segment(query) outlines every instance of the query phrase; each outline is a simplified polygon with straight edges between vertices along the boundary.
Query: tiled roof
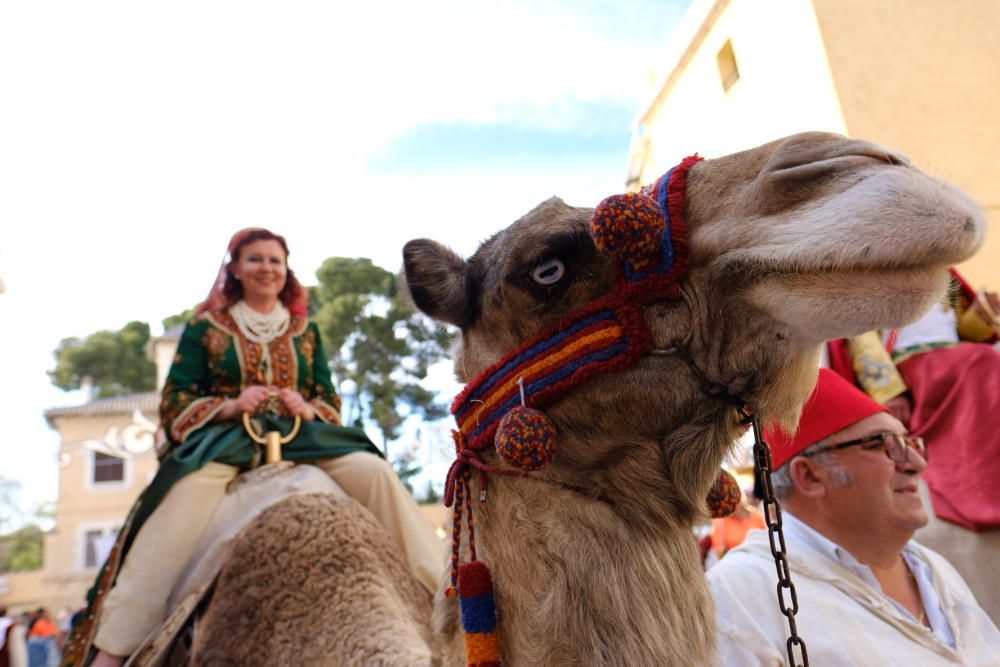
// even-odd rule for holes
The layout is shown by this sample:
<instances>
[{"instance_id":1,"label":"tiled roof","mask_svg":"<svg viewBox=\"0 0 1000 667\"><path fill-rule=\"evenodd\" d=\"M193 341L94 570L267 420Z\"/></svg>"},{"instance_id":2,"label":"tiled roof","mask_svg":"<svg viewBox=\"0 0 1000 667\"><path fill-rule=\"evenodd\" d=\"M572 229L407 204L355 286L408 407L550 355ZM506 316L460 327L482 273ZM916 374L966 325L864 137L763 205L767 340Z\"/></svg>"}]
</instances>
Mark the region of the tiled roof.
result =
<instances>
[{"instance_id":1,"label":"tiled roof","mask_svg":"<svg viewBox=\"0 0 1000 667\"><path fill-rule=\"evenodd\" d=\"M156 391L150 392L136 393L102 399L98 399L82 405L54 408L45 411L45 417L51 426L53 418L70 416L77 417L119 414L132 414L136 409L146 413L157 414L161 395Z\"/></svg>"}]
</instances>

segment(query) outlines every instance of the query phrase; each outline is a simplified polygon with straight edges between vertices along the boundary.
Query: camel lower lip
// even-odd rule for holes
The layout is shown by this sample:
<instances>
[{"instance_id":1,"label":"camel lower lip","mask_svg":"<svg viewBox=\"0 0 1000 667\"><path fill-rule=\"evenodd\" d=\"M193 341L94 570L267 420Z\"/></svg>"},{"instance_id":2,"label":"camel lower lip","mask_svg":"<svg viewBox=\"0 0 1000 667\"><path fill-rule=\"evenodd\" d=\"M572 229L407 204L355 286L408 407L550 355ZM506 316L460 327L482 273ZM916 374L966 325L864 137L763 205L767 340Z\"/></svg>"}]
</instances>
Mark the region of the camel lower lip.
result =
<instances>
[{"instance_id":1,"label":"camel lower lip","mask_svg":"<svg viewBox=\"0 0 1000 667\"><path fill-rule=\"evenodd\" d=\"M772 171L770 175L785 178L814 176L818 173L844 167L848 165L854 165L868 162L881 163L882 166L891 167L893 164L888 154L884 155L876 155L865 153L849 153L843 155L831 156L820 160L780 167Z\"/></svg>"},{"instance_id":2,"label":"camel lower lip","mask_svg":"<svg viewBox=\"0 0 1000 667\"><path fill-rule=\"evenodd\" d=\"M890 278L909 279L936 275L947 270L947 265L902 266L889 268L885 267L859 265L837 269L827 267L801 268L797 267L785 270L779 268L767 270L762 274L768 277L795 278L809 278L815 280L824 276L843 277L849 277L858 276L867 280L874 280Z\"/></svg>"}]
</instances>

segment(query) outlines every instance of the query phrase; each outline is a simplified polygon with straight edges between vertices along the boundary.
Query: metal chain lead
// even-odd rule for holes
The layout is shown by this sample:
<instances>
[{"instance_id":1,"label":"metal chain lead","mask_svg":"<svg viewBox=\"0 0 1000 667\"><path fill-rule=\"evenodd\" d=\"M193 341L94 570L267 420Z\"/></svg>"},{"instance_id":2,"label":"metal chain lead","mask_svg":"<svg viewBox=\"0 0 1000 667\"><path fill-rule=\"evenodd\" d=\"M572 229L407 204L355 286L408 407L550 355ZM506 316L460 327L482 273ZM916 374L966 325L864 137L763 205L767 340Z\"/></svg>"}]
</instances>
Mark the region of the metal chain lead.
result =
<instances>
[{"instance_id":1,"label":"metal chain lead","mask_svg":"<svg viewBox=\"0 0 1000 667\"><path fill-rule=\"evenodd\" d=\"M798 636L795 618L798 608L796 591L791 578L782 526L781 511L780 504L774 496L771 477L772 467L772 459L769 445L764 441L756 416L751 416L751 422L754 434L753 456L761 493L765 519L767 525L771 551L775 562L778 579L777 590L779 609L788 620L789 636L786 646L789 663L792 667L808 667L809 663L805 641ZM797 648L802 662L797 662L795 656ZM787 590L790 600L790 606L784 595Z\"/></svg>"}]
</instances>

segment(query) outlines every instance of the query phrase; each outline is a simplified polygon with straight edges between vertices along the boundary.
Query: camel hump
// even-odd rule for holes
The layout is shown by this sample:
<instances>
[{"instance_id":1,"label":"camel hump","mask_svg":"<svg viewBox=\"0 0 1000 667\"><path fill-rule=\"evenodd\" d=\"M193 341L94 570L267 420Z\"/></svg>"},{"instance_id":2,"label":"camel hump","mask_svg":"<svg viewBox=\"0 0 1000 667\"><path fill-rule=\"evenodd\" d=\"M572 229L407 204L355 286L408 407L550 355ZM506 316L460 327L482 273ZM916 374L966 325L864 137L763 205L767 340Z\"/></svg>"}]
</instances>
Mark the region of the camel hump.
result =
<instances>
[{"instance_id":1,"label":"camel hump","mask_svg":"<svg viewBox=\"0 0 1000 667\"><path fill-rule=\"evenodd\" d=\"M431 665L430 596L418 583L391 538L368 510L349 497L326 494L306 494L288 497L267 508L237 536L219 576L214 597L196 629L192 663L246 665L267 664Z\"/></svg>"},{"instance_id":2,"label":"camel hump","mask_svg":"<svg viewBox=\"0 0 1000 667\"><path fill-rule=\"evenodd\" d=\"M311 465L297 465L293 467L281 464L258 468L237 478L214 511L213 518L187 568L180 578L168 601L168 609L173 610L179 606L190 596L203 589L206 583L214 579L228 553L230 542L266 508L292 495L323 493L345 496L345 492L323 471Z\"/></svg>"}]
</instances>

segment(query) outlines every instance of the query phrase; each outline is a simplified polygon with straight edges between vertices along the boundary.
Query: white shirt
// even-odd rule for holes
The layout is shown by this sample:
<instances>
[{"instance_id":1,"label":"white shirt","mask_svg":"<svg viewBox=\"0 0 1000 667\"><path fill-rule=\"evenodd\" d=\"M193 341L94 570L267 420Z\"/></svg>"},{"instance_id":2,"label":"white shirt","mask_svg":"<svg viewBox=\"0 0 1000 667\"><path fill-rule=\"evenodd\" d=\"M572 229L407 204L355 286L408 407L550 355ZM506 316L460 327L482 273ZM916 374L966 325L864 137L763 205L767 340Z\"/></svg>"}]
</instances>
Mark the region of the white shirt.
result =
<instances>
[{"instance_id":1,"label":"white shirt","mask_svg":"<svg viewBox=\"0 0 1000 667\"><path fill-rule=\"evenodd\" d=\"M782 515L787 555L799 606L796 622L799 636L806 642L810 664L826 666L891 665L923 666L952 665L1000 665L1000 632L976 602L974 596L960 576L942 557L911 540L903 552L915 575L933 632L884 595L870 570L847 552L785 511ZM743 544L728 553L707 575L717 608L718 657L721 665L786 665L787 622L778 607L776 571L766 531L751 531Z\"/></svg>"},{"instance_id":2,"label":"white shirt","mask_svg":"<svg viewBox=\"0 0 1000 667\"><path fill-rule=\"evenodd\" d=\"M870 567L860 562L846 550L785 510L782 514L783 531L787 540L800 541L854 573L873 588L883 595L885 601L894 606L902 613L919 622L908 610L894 599L884 594L880 585ZM949 622L941 607L941 599L935 590L929 565L916 555L913 547L909 543L904 546L902 554L917 583L927 618L935 634L952 648L955 648L955 639Z\"/></svg>"}]
</instances>

